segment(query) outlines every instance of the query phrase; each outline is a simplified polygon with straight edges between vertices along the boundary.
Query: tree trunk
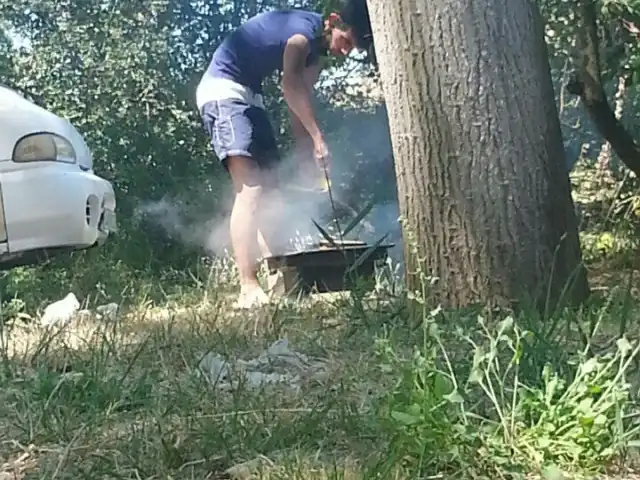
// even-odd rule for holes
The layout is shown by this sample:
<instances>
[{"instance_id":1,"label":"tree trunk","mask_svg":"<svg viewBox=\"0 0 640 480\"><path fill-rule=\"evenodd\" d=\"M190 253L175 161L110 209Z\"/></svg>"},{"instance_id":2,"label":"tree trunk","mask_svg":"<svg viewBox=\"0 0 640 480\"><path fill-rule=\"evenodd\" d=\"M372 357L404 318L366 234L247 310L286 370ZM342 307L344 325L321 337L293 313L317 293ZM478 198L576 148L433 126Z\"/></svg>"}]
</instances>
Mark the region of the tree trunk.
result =
<instances>
[{"instance_id":1,"label":"tree trunk","mask_svg":"<svg viewBox=\"0 0 640 480\"><path fill-rule=\"evenodd\" d=\"M400 207L405 223L405 253L408 288L422 289L421 273L438 278L434 292L444 305L456 307L479 303L497 306L513 305L523 299L548 307L560 300L582 301L588 294L586 275L582 262L576 221L564 159L564 153L541 20L534 0L368 0L375 44L388 113L397 175Z\"/></svg>"}]
</instances>

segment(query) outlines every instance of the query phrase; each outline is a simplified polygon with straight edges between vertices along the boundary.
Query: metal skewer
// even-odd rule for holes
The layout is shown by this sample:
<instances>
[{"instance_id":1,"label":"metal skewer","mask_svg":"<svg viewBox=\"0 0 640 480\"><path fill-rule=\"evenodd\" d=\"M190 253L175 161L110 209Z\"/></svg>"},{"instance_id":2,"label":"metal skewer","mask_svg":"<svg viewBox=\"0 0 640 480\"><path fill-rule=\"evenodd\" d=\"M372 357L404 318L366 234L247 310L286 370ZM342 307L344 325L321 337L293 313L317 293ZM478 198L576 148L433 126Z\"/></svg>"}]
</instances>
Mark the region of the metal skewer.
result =
<instances>
[{"instance_id":1,"label":"metal skewer","mask_svg":"<svg viewBox=\"0 0 640 480\"><path fill-rule=\"evenodd\" d=\"M326 168L326 163L323 162L323 170L324 174L325 186L329 196L332 212L333 219L335 223L337 229L340 242L344 245L344 241L341 228L337 216L337 211L334 199L327 167Z\"/></svg>"}]
</instances>

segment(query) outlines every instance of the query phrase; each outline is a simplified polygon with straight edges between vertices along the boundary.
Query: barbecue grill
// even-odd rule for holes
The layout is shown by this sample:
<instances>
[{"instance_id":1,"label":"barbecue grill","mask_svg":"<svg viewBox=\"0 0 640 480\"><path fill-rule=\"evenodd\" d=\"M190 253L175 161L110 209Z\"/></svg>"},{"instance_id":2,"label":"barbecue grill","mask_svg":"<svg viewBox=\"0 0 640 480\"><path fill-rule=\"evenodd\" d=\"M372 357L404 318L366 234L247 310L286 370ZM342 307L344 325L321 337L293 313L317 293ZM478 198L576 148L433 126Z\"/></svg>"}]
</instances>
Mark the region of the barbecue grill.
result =
<instances>
[{"instance_id":1,"label":"barbecue grill","mask_svg":"<svg viewBox=\"0 0 640 480\"><path fill-rule=\"evenodd\" d=\"M323 239L302 251L277 255L265 258L270 275L280 273L283 278L276 288L275 295L286 295L302 293L307 294L314 291L322 293L352 290L358 282L373 280L375 275L375 266L378 262L386 260L388 249L393 247L393 244L379 245L370 245L363 241L335 239L331 241Z\"/></svg>"}]
</instances>

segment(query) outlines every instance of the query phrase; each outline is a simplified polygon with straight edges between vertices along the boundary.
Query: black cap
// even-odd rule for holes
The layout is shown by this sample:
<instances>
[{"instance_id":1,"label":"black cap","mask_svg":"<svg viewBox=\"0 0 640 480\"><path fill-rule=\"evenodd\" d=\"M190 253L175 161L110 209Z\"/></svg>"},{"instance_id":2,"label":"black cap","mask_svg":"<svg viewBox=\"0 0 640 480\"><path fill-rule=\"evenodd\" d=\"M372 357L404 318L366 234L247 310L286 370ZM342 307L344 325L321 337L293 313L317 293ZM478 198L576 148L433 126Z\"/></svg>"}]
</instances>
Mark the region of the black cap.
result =
<instances>
[{"instance_id":1,"label":"black cap","mask_svg":"<svg viewBox=\"0 0 640 480\"><path fill-rule=\"evenodd\" d=\"M341 0L339 14L343 22L351 28L354 35L357 49L366 50L370 59L375 63L375 55L373 45L373 38L372 31L367 3L367 0Z\"/></svg>"}]
</instances>

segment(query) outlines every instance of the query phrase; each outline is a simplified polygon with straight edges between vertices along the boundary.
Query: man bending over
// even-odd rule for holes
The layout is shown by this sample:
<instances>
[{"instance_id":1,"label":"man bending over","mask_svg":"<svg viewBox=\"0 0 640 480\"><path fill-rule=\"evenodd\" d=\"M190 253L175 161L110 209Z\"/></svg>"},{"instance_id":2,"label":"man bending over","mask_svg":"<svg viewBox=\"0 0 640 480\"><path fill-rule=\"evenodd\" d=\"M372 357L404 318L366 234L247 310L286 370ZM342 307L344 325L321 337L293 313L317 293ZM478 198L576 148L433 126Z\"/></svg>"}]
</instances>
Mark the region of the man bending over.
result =
<instances>
[{"instance_id":1,"label":"man bending over","mask_svg":"<svg viewBox=\"0 0 640 480\"><path fill-rule=\"evenodd\" d=\"M216 155L229 173L235 189L235 199L230 222L231 240L240 276L241 290L237 305L245 309L268 302L268 297L257 282L258 256L269 255L269 227L278 223L268 217L267 209L261 208L267 195L277 187L275 170L280 160L275 134L264 106L262 92L262 81L276 71L282 71L282 92L290 112L293 132L299 149L310 148L320 169L328 166L330 154L312 109L311 92L320 74L320 58L327 55L346 56L354 49L369 49L373 45L366 0L343 0L340 10L325 17L315 12L296 10L279 10L262 13L250 19L227 37L216 50L196 92L197 105Z\"/></svg>"}]
</instances>

